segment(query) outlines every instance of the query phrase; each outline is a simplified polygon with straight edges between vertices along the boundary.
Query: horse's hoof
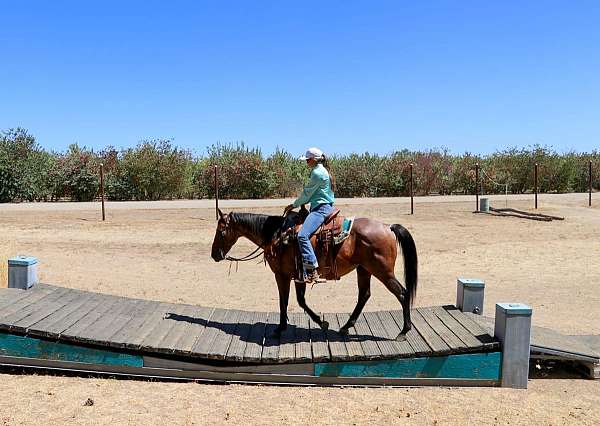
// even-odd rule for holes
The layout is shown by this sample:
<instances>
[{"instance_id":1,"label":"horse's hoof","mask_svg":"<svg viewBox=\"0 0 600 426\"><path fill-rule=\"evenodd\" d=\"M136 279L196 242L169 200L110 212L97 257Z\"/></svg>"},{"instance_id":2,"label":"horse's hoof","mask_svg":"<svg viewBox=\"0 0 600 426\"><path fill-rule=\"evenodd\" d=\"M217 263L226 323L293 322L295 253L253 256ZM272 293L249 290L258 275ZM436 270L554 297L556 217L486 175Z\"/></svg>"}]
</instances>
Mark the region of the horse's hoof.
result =
<instances>
[{"instance_id":1,"label":"horse's hoof","mask_svg":"<svg viewBox=\"0 0 600 426\"><path fill-rule=\"evenodd\" d=\"M329 323L326 321L322 321L320 326L322 330L327 331L329 328Z\"/></svg>"},{"instance_id":2,"label":"horse's hoof","mask_svg":"<svg viewBox=\"0 0 600 426\"><path fill-rule=\"evenodd\" d=\"M401 333L401 334L398 335L395 340L398 342L401 342L406 340L406 335Z\"/></svg>"}]
</instances>

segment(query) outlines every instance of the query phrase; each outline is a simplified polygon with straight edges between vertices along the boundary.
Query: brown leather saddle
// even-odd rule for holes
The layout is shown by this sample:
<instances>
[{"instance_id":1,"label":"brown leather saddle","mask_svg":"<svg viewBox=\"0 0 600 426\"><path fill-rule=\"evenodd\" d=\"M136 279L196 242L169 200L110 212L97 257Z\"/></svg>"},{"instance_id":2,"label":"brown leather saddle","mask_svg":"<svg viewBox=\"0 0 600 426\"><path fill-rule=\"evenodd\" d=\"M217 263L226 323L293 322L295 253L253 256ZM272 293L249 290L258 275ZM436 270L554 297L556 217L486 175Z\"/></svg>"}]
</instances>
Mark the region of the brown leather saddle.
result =
<instances>
[{"instance_id":1,"label":"brown leather saddle","mask_svg":"<svg viewBox=\"0 0 600 426\"><path fill-rule=\"evenodd\" d=\"M311 240L319 265L318 271L321 276L330 280L340 280L337 271L336 257L341 245L336 243L336 239L342 231L342 225L344 222L344 218L340 213L340 209L334 208L317 230L311 235ZM295 267L295 277L299 280L303 280L303 263L297 240L297 235L309 212L303 205L299 212L290 214L286 217L277 237L269 244L265 248L265 254L266 258L272 258L281 253L283 246L292 246L294 251Z\"/></svg>"},{"instance_id":2,"label":"brown leather saddle","mask_svg":"<svg viewBox=\"0 0 600 426\"><path fill-rule=\"evenodd\" d=\"M328 215L320 226L311 236L311 242L317 258L319 265L318 271L321 276L329 280L339 280L336 258L340 247L335 245L335 237L341 233L344 218L338 208L334 208L334 210ZM297 276L302 280L303 273L302 258L298 249L296 255L296 268ZM308 214L303 214L302 208L300 214L302 219L300 224L295 229L294 236L294 240L296 240L297 233L301 225Z\"/></svg>"}]
</instances>

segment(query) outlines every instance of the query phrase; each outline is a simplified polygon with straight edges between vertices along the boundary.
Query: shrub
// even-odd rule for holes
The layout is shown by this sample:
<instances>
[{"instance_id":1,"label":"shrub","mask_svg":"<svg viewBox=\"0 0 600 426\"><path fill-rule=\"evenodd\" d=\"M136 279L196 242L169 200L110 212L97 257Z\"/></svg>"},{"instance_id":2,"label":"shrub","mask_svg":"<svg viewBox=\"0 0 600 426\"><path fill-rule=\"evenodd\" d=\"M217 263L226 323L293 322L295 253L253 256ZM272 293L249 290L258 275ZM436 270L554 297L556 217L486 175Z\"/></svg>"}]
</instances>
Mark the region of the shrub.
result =
<instances>
[{"instance_id":1,"label":"shrub","mask_svg":"<svg viewBox=\"0 0 600 426\"><path fill-rule=\"evenodd\" d=\"M214 166L218 165L219 183L219 194L221 198L249 198L253 199L274 196L269 190L273 186L272 177L268 172L260 150L256 148L251 149L246 147L244 142L233 144L218 144L210 146L207 150L208 154L204 168L199 177L201 186L206 188L207 196L211 198L215 196L214 185Z\"/></svg>"},{"instance_id":2,"label":"shrub","mask_svg":"<svg viewBox=\"0 0 600 426\"><path fill-rule=\"evenodd\" d=\"M165 198L177 198L185 193L186 181L191 154L187 151L172 146L172 141L162 139L142 141L136 148L128 149L122 152L120 161L115 174L115 179L112 183L115 196L119 194L127 195L137 200L157 200Z\"/></svg>"},{"instance_id":3,"label":"shrub","mask_svg":"<svg viewBox=\"0 0 600 426\"><path fill-rule=\"evenodd\" d=\"M0 202L17 201L25 200L30 201L43 199L50 193L46 178L52 163L52 156L44 152L32 136L25 129L17 128L0 133Z\"/></svg>"}]
</instances>

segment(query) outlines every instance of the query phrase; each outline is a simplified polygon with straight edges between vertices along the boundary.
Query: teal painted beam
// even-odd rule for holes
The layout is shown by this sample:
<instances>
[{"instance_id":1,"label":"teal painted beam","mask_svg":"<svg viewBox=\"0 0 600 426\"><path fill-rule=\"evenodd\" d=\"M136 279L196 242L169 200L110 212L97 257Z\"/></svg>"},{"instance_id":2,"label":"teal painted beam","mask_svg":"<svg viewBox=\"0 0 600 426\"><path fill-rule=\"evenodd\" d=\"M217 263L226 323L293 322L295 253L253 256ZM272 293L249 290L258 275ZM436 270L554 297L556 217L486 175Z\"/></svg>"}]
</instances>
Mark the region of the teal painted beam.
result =
<instances>
[{"instance_id":1,"label":"teal painted beam","mask_svg":"<svg viewBox=\"0 0 600 426\"><path fill-rule=\"evenodd\" d=\"M337 377L374 377L397 378L427 378L450 379L500 380L501 374L501 361L502 357L500 352L491 352L489 353L461 354L435 357L412 358L376 361L319 363L315 364L314 374L318 376Z\"/></svg>"},{"instance_id":2,"label":"teal painted beam","mask_svg":"<svg viewBox=\"0 0 600 426\"><path fill-rule=\"evenodd\" d=\"M0 355L5 356L28 358L34 358L47 360L64 361L117 366L143 367L143 357L139 355L135 355L106 349L98 349L64 343L49 341L26 336L21 336L4 333L0 333Z\"/></svg>"}]
</instances>

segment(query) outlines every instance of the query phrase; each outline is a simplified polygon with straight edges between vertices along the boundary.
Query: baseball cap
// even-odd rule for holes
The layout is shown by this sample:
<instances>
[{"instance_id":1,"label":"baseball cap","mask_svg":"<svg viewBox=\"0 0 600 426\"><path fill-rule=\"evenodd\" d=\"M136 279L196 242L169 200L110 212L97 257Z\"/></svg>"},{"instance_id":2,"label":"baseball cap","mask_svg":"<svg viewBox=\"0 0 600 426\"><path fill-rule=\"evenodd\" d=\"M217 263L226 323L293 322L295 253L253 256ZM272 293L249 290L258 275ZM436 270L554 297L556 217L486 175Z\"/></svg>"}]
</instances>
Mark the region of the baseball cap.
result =
<instances>
[{"instance_id":1,"label":"baseball cap","mask_svg":"<svg viewBox=\"0 0 600 426\"><path fill-rule=\"evenodd\" d=\"M300 160L315 159L321 159L323 155L323 152L319 149L315 147L311 147L306 151L305 155L300 157Z\"/></svg>"}]
</instances>

